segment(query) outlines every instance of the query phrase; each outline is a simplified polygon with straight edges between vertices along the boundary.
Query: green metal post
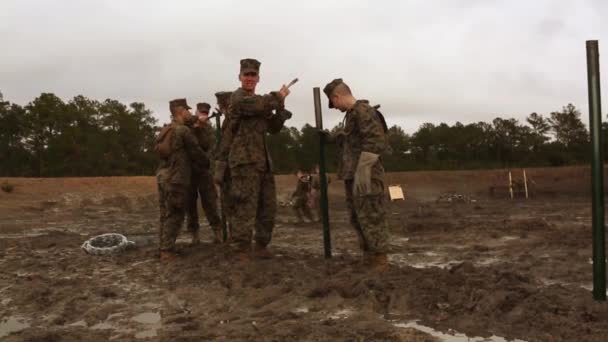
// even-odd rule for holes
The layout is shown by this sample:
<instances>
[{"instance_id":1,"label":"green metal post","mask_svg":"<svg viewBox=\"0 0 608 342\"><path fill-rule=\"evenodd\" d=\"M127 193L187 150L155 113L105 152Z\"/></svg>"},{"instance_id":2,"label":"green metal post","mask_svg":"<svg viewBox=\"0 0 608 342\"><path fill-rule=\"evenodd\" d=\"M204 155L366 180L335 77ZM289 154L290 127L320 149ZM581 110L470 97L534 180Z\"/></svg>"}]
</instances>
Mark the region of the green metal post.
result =
<instances>
[{"instance_id":1,"label":"green metal post","mask_svg":"<svg viewBox=\"0 0 608 342\"><path fill-rule=\"evenodd\" d=\"M588 85L590 129L592 140L592 198L593 202L592 209L593 243L593 296L596 301L606 301L606 271L605 248L604 197L603 172L603 163L604 159L601 114L600 77L598 40L586 41Z\"/></svg>"},{"instance_id":2,"label":"green metal post","mask_svg":"<svg viewBox=\"0 0 608 342\"><path fill-rule=\"evenodd\" d=\"M321 209L323 229L324 255L326 259L332 257L331 250L331 238L329 220L327 185L325 157L325 137L323 134L319 134L319 171L321 195ZM313 90L316 124L317 129L321 132L323 129L320 93L320 88L316 86Z\"/></svg>"},{"instance_id":3,"label":"green metal post","mask_svg":"<svg viewBox=\"0 0 608 342\"><path fill-rule=\"evenodd\" d=\"M227 233L227 227L225 211L224 209L222 196L221 189L219 195L220 200L221 216L221 222L223 237L223 241L226 242L228 238ZM221 113L218 111L215 117L216 125L216 151L219 151L219 147L221 144L222 139L221 122Z\"/></svg>"}]
</instances>

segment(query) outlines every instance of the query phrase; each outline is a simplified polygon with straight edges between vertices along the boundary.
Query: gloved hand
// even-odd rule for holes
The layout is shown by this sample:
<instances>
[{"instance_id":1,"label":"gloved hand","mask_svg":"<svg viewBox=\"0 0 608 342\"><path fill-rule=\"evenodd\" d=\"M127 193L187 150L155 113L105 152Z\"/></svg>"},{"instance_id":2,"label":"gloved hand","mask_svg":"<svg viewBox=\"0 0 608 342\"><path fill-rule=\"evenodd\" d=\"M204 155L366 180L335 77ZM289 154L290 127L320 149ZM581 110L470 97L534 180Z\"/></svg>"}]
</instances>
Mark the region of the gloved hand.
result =
<instances>
[{"instance_id":1,"label":"gloved hand","mask_svg":"<svg viewBox=\"0 0 608 342\"><path fill-rule=\"evenodd\" d=\"M213 179L214 183L218 185L222 185L224 181L224 177L226 172L227 164L225 161L219 161L219 160L215 162L213 177Z\"/></svg>"},{"instance_id":2,"label":"gloved hand","mask_svg":"<svg viewBox=\"0 0 608 342\"><path fill-rule=\"evenodd\" d=\"M371 193L371 176L372 166L378 161L379 155L374 153L366 152L362 152L359 158L358 164L354 175L353 192L355 196L363 196L367 195Z\"/></svg>"},{"instance_id":3,"label":"gloved hand","mask_svg":"<svg viewBox=\"0 0 608 342\"><path fill-rule=\"evenodd\" d=\"M291 112L285 109L282 110L277 113L282 120L285 121L292 118L292 116L293 116Z\"/></svg>"}]
</instances>

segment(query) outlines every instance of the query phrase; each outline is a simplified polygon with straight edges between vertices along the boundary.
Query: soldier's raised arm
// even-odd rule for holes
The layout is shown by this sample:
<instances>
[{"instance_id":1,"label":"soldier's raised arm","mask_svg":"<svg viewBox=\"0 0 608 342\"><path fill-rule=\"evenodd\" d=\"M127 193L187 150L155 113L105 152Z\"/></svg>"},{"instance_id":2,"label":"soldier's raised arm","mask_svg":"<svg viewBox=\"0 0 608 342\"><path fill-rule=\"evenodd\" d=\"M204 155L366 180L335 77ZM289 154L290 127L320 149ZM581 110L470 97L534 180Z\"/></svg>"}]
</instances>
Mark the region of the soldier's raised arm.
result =
<instances>
[{"instance_id":1,"label":"soldier's raised arm","mask_svg":"<svg viewBox=\"0 0 608 342\"><path fill-rule=\"evenodd\" d=\"M243 91L235 91L232 96L230 102L230 113L234 113L240 116L270 116L273 110L279 110L284 108L284 97L278 92L274 92L264 95L251 95L247 94Z\"/></svg>"}]
</instances>

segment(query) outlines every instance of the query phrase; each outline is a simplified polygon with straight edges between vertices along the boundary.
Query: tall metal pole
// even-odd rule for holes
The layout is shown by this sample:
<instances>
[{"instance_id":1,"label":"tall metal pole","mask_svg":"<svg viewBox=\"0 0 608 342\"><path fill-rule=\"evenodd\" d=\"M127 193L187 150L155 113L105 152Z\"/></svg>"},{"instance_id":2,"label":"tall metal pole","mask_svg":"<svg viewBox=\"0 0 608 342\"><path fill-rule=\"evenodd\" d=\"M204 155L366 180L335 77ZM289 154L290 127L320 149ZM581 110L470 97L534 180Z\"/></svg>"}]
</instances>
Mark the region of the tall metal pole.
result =
<instances>
[{"instance_id":1,"label":"tall metal pole","mask_svg":"<svg viewBox=\"0 0 608 342\"><path fill-rule=\"evenodd\" d=\"M226 242L228 238L227 233L227 227L225 209L223 205L224 201L223 198L222 189L220 188L219 194L221 213L221 223L222 229L223 241ZM219 147L221 146L222 137L221 124L221 113L218 111L215 117L216 129L216 151L219 151Z\"/></svg>"},{"instance_id":2,"label":"tall metal pole","mask_svg":"<svg viewBox=\"0 0 608 342\"><path fill-rule=\"evenodd\" d=\"M325 158L325 137L323 134L319 134L319 162L321 198L321 209L323 228L324 254L326 258L331 258L331 239L329 221L328 199ZM320 93L320 88L318 87L313 88L313 93L315 110L316 126L320 133L323 129Z\"/></svg>"},{"instance_id":3,"label":"tall metal pole","mask_svg":"<svg viewBox=\"0 0 608 342\"><path fill-rule=\"evenodd\" d=\"M592 209L593 243L593 296L596 301L606 301L606 275L605 242L604 203L603 166L604 157L603 152L603 143L601 113L600 78L599 55L598 40L586 41L588 85L590 129L592 140L592 198L593 202Z\"/></svg>"}]
</instances>

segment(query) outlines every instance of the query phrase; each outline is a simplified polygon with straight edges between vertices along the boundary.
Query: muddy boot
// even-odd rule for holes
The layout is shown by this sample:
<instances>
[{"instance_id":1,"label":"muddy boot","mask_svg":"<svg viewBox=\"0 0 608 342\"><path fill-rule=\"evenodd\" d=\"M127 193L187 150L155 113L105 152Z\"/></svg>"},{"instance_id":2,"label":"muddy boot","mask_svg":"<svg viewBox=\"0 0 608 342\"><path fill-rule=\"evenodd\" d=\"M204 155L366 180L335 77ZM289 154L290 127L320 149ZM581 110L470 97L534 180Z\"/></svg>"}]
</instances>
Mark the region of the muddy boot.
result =
<instances>
[{"instance_id":1,"label":"muddy boot","mask_svg":"<svg viewBox=\"0 0 608 342\"><path fill-rule=\"evenodd\" d=\"M224 242L223 239L223 234L221 230L213 230L213 241L211 241L215 244L221 244Z\"/></svg>"},{"instance_id":2,"label":"muddy boot","mask_svg":"<svg viewBox=\"0 0 608 342\"><path fill-rule=\"evenodd\" d=\"M191 245L194 246L199 245L200 243L200 239L199 232L197 229L196 231L192 231L190 232L191 236Z\"/></svg>"},{"instance_id":3,"label":"muddy boot","mask_svg":"<svg viewBox=\"0 0 608 342\"><path fill-rule=\"evenodd\" d=\"M234 254L235 259L239 262L243 263L247 263L251 261L250 254L250 244L248 243L237 244Z\"/></svg>"},{"instance_id":4,"label":"muddy boot","mask_svg":"<svg viewBox=\"0 0 608 342\"><path fill-rule=\"evenodd\" d=\"M261 259L272 259L274 256L272 252L268 250L266 246L262 245L256 243L254 250L255 257Z\"/></svg>"},{"instance_id":5,"label":"muddy boot","mask_svg":"<svg viewBox=\"0 0 608 342\"><path fill-rule=\"evenodd\" d=\"M163 262L171 262L177 259L177 255L175 252L171 251L160 251L160 261Z\"/></svg>"},{"instance_id":6,"label":"muddy boot","mask_svg":"<svg viewBox=\"0 0 608 342\"><path fill-rule=\"evenodd\" d=\"M373 270L379 273L384 273L384 272L388 271L389 267L388 259L386 254L384 253L374 253L372 254L368 254L369 256L369 267Z\"/></svg>"}]
</instances>

